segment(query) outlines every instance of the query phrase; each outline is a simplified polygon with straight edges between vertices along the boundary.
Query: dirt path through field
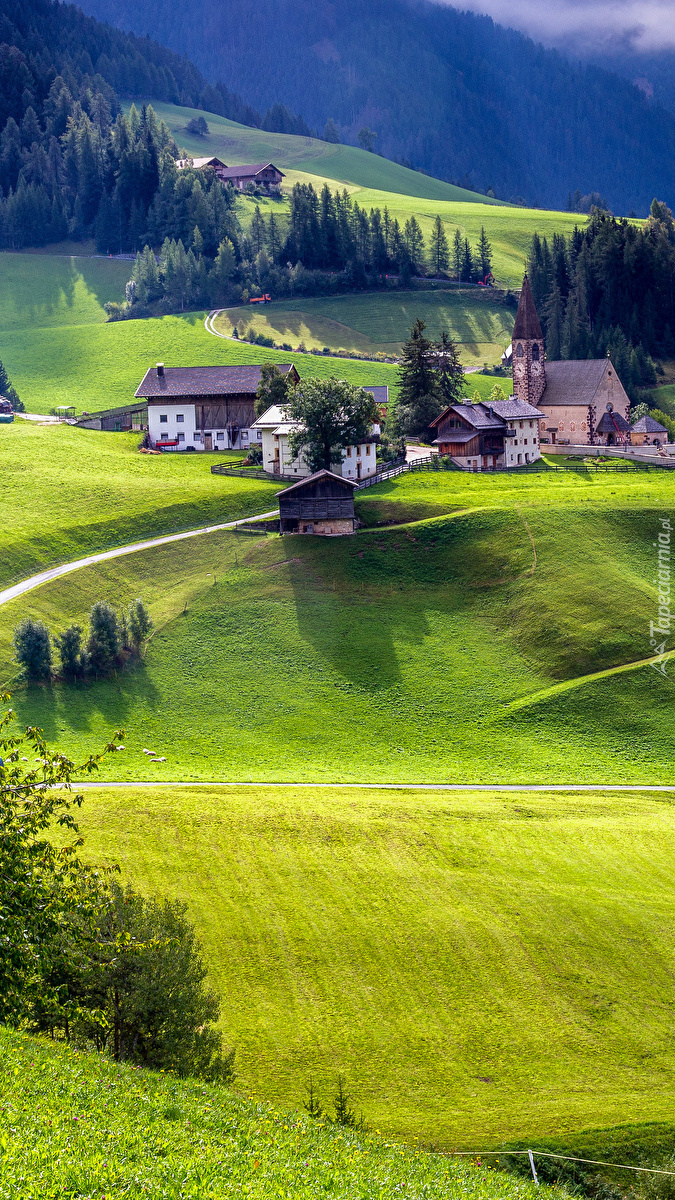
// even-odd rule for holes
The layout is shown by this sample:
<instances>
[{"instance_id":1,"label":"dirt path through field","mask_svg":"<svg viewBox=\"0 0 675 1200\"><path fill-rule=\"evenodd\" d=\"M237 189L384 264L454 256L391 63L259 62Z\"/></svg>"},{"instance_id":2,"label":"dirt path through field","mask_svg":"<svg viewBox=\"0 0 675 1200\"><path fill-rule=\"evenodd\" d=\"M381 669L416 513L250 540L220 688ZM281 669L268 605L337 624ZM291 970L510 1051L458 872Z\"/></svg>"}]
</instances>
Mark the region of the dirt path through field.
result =
<instances>
[{"instance_id":1,"label":"dirt path through field","mask_svg":"<svg viewBox=\"0 0 675 1200\"><path fill-rule=\"evenodd\" d=\"M0 591L0 606L45 583L82 568L129 554L201 535L234 528L247 522L274 517L278 514L278 508L262 514L243 518L236 521L199 528L189 531L142 541L96 554L48 569Z\"/></svg>"}]
</instances>

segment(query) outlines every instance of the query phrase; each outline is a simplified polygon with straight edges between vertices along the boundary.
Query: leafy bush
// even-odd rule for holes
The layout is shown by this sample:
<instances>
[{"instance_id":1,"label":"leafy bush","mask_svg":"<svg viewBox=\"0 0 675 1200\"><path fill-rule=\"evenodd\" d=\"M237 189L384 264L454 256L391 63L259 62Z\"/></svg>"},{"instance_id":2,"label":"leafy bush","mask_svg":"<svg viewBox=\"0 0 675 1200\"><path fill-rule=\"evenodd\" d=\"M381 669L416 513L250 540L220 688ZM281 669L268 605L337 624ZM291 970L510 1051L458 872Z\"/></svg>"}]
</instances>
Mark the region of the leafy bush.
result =
<instances>
[{"instance_id":1,"label":"leafy bush","mask_svg":"<svg viewBox=\"0 0 675 1200\"><path fill-rule=\"evenodd\" d=\"M137 598L129 607L127 618L128 635L131 648L138 654L143 643L148 637L153 627L153 623L146 606L141 599Z\"/></svg>"},{"instance_id":2,"label":"leafy bush","mask_svg":"<svg viewBox=\"0 0 675 1200\"><path fill-rule=\"evenodd\" d=\"M78 625L72 625L60 635L56 635L53 640L60 656L62 673L68 679L80 678L85 672L87 661L86 653L82 649L82 627Z\"/></svg>"},{"instance_id":3,"label":"leafy bush","mask_svg":"<svg viewBox=\"0 0 675 1200\"><path fill-rule=\"evenodd\" d=\"M120 633L117 612L106 602L97 600L92 609L90 615L90 626L87 650L91 670L93 674L99 675L106 674L114 665L120 650Z\"/></svg>"},{"instance_id":4,"label":"leafy bush","mask_svg":"<svg viewBox=\"0 0 675 1200\"><path fill-rule=\"evenodd\" d=\"M46 680L50 678L51 672L52 655L49 631L44 623L26 617L14 630L13 639L16 660L22 665L25 678L32 680Z\"/></svg>"}]
</instances>

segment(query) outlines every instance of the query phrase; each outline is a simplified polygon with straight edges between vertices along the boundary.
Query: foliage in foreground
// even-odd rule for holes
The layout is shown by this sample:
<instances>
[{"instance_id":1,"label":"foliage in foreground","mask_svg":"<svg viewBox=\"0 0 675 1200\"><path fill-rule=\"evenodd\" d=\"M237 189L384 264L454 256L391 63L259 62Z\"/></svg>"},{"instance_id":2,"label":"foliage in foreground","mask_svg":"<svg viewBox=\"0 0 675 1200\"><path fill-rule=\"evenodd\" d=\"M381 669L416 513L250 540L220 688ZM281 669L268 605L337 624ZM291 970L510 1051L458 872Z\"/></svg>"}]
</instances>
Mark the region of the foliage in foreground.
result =
<instances>
[{"instance_id":1,"label":"foliage in foreground","mask_svg":"<svg viewBox=\"0 0 675 1200\"><path fill-rule=\"evenodd\" d=\"M81 1198L161 1196L166 1200L199 1200L232 1196L287 1197L300 1200L329 1195L336 1200L388 1200L399 1195L476 1200L534 1200L534 1185L468 1163L386 1142L377 1136L325 1124L302 1114L278 1112L266 1105L238 1099L222 1087L133 1069L0 1029L0 1084L3 1096L2 1122L3 1170L0 1179L0 1200L77 1196ZM539 1200L550 1200L561 1193L544 1187L535 1192Z\"/></svg>"},{"instance_id":2,"label":"foliage in foreground","mask_svg":"<svg viewBox=\"0 0 675 1200\"><path fill-rule=\"evenodd\" d=\"M0 1020L19 1028L29 1028L112 1054L115 1059L227 1080L232 1079L234 1054L222 1055L222 1038L213 1025L220 1015L217 997L205 984L206 972L194 931L186 917L186 906L178 901L146 899L112 879L113 868L100 869L84 863L79 852L83 842L71 809L81 806L83 795L72 795L72 776L96 772L103 755L122 749L114 741L79 765L48 749L40 730L29 728L22 738L9 735L13 714L9 709L0 719ZM33 752L35 767L23 751Z\"/></svg>"}]
</instances>

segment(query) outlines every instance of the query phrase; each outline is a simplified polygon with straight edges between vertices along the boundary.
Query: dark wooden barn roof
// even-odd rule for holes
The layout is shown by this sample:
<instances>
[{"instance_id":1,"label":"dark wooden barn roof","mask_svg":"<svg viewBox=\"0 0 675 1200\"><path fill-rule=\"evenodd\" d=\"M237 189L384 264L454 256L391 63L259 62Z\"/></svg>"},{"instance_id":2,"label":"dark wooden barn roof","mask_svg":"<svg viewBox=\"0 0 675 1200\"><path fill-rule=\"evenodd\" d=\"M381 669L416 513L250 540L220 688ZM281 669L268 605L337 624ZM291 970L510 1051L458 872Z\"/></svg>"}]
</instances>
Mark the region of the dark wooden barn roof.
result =
<instances>
[{"instance_id":1,"label":"dark wooden barn roof","mask_svg":"<svg viewBox=\"0 0 675 1200\"><path fill-rule=\"evenodd\" d=\"M216 366L164 368L163 374L159 375L156 367L149 369L135 394L136 397L158 398L215 396L224 395L255 395L261 378L262 365L230 365L226 366ZM291 372L297 373L293 364L277 364L279 371L285 375Z\"/></svg>"},{"instance_id":2,"label":"dark wooden barn roof","mask_svg":"<svg viewBox=\"0 0 675 1200\"><path fill-rule=\"evenodd\" d=\"M320 495L322 490L321 486L317 487L323 483L327 495L332 492L336 485L340 485L352 491L358 487L356 482L338 475L326 469L322 469L275 494L280 498L307 491L313 495Z\"/></svg>"}]
</instances>

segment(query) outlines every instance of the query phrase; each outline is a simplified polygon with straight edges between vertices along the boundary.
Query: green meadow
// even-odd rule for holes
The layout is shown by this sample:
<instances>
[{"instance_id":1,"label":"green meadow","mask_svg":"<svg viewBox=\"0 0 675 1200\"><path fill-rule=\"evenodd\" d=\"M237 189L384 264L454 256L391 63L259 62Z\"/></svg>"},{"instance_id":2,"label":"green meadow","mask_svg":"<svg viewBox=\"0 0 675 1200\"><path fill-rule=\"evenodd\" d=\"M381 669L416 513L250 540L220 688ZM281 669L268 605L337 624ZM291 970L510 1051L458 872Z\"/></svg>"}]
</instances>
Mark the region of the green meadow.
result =
<instances>
[{"instance_id":1,"label":"green meadow","mask_svg":"<svg viewBox=\"0 0 675 1200\"><path fill-rule=\"evenodd\" d=\"M136 886L187 900L206 950L212 981L223 999L222 1025L227 1041L237 1049L238 1090L290 1108L301 1106L310 1074L322 1097L328 1098L341 1071L370 1124L389 1135L447 1148L491 1149L519 1139L570 1143L578 1131L673 1119L672 973L675 960L674 811L666 796L429 792L316 789L163 788L154 789L87 790L80 820L91 861L116 861ZM446 743L464 731L452 723L446 728ZM592 1157L608 1156L598 1137Z\"/></svg>"},{"instance_id":2,"label":"green meadow","mask_svg":"<svg viewBox=\"0 0 675 1200\"><path fill-rule=\"evenodd\" d=\"M474 201L484 205L499 205L485 197L409 169L382 157L351 146L327 143L317 139L268 132L241 125L215 114L153 101L153 106L158 116L166 122L179 146L195 157L217 156L228 165L272 161L287 175L284 187L309 176L333 184L345 184L360 188L370 188L416 197L449 201ZM209 129L208 137L195 137L187 133L186 125L189 120L199 116L207 118Z\"/></svg>"},{"instance_id":3,"label":"green meadow","mask_svg":"<svg viewBox=\"0 0 675 1200\"><path fill-rule=\"evenodd\" d=\"M230 336L236 326L240 338L250 331L270 337L276 342L299 346L372 354L380 352L396 355L418 316L426 322L428 336L437 339L445 328L459 348L464 366L495 364L511 339L515 310L492 298L489 292L477 294L476 289L453 290L449 287L439 291L381 292L333 297L301 298L273 302L262 309L242 306L223 310L215 320L216 328Z\"/></svg>"},{"instance_id":4,"label":"green meadow","mask_svg":"<svg viewBox=\"0 0 675 1200\"><path fill-rule=\"evenodd\" d=\"M672 681L647 666L613 672L650 657L649 622L657 609L653 544L661 515L674 509L675 481L668 472L477 477L451 471L410 474L370 489L357 502L365 530L340 542L217 533L139 553L65 576L0 609L0 669L7 682L15 676L10 647L11 629L26 612L44 619L55 630L74 620L83 623L95 598L122 604L141 594L150 605L157 627L141 667L84 687L19 688L14 699L22 718L39 724L78 754L118 723L127 729L126 752L107 766L107 777L144 780L150 769L168 779L304 780L358 782L668 782L673 734L665 717L673 700ZM213 516L220 491L223 517L271 508L273 485L209 476L198 460L193 469L197 495L191 516ZM147 512L160 499L161 485L147 495L143 529L160 521ZM112 534L94 520L84 538L88 547ZM182 462L163 473L165 459L151 460L176 489ZM125 486L133 490L133 473L154 470L135 458ZM151 767L142 751L148 746L167 760ZM16 534L27 564L36 547ZM29 486L42 487L39 476L16 494L19 504ZM170 515L186 521L180 505ZM120 480L119 505L127 503Z\"/></svg>"},{"instance_id":5,"label":"green meadow","mask_svg":"<svg viewBox=\"0 0 675 1200\"><path fill-rule=\"evenodd\" d=\"M480 1166L387 1141L373 1132L360 1133L310 1120L305 1113L279 1110L214 1086L143 1071L2 1030L0 1034L0 1075L3 1097L0 1119L3 1153L0 1193L1 1200L56 1200L65 1197L129 1197L161 1196L169 1200L218 1200L245 1195L267 1200L282 1197L312 1200L329 1195L339 1199L393 1200L401 1194L459 1200L534 1200L534 1184L511 1178ZM536 1194L547 1200L562 1193L547 1187Z\"/></svg>"}]
</instances>

